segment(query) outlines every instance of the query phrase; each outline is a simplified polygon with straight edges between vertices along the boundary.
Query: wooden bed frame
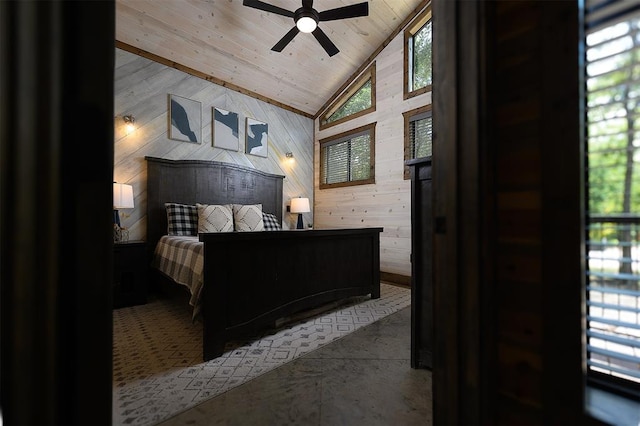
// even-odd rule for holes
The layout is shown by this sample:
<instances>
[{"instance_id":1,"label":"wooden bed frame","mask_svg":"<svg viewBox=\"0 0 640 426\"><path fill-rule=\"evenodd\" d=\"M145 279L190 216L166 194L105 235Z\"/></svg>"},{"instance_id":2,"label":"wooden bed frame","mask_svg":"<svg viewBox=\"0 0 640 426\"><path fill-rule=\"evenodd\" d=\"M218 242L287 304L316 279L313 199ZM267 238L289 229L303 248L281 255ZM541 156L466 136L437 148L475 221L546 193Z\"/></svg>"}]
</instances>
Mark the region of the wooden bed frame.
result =
<instances>
[{"instance_id":1,"label":"wooden bed frame","mask_svg":"<svg viewBox=\"0 0 640 426\"><path fill-rule=\"evenodd\" d=\"M223 353L226 342L250 335L295 313L349 297L369 295L373 298L380 298L379 237L382 228L360 228L354 229L297 230L200 234L200 241L204 242L204 281L202 294L203 344L203 357L205 361L218 357ZM263 204L263 211L274 214L282 224L282 187L283 177L232 164L199 160L173 160L145 157L147 161L147 238L150 260L157 242L168 228L164 202L216 204Z\"/></svg>"}]
</instances>

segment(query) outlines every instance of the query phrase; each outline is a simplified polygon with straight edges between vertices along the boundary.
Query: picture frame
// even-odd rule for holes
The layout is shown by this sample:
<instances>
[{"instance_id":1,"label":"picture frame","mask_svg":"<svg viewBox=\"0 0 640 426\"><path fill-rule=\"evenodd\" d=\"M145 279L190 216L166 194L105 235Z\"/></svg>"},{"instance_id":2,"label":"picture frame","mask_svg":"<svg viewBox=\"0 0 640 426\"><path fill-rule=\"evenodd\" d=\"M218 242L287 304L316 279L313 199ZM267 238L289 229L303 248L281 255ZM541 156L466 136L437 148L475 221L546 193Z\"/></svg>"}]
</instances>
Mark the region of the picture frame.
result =
<instances>
[{"instance_id":1,"label":"picture frame","mask_svg":"<svg viewBox=\"0 0 640 426\"><path fill-rule=\"evenodd\" d=\"M239 149L239 121L237 113L229 111L216 107L212 107L212 145L215 147L229 150L238 151Z\"/></svg>"},{"instance_id":2,"label":"picture frame","mask_svg":"<svg viewBox=\"0 0 640 426\"><path fill-rule=\"evenodd\" d=\"M263 157L268 157L268 124L249 117L246 118L245 145L245 153Z\"/></svg>"},{"instance_id":3,"label":"picture frame","mask_svg":"<svg viewBox=\"0 0 640 426\"><path fill-rule=\"evenodd\" d=\"M169 93L168 99L169 105L169 139L199 144L201 143L202 115L202 107L200 102Z\"/></svg>"}]
</instances>

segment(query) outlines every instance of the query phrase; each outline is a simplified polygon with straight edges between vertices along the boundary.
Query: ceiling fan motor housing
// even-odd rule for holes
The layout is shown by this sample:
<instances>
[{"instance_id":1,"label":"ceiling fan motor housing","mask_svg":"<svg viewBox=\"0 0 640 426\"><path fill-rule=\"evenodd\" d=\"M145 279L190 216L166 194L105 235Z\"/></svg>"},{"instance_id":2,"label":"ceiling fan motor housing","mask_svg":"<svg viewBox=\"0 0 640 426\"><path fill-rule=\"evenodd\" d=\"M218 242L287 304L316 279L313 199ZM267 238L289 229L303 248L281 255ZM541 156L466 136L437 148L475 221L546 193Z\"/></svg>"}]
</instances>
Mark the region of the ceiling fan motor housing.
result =
<instances>
[{"instance_id":1,"label":"ceiling fan motor housing","mask_svg":"<svg viewBox=\"0 0 640 426\"><path fill-rule=\"evenodd\" d=\"M298 20L303 17L308 17L313 19L316 23L316 25L319 21L319 13L314 9L307 9L303 7L301 7L294 12L294 21L297 23Z\"/></svg>"}]
</instances>

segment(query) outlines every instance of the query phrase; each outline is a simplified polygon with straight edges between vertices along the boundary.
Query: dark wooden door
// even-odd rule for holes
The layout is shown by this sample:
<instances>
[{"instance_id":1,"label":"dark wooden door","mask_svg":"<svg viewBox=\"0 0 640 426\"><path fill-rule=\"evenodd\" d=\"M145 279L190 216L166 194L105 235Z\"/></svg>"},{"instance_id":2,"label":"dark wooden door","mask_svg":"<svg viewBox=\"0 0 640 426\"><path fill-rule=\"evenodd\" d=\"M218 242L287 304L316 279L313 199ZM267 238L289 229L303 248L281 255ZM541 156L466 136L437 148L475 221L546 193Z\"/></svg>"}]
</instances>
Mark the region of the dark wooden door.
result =
<instances>
[{"instance_id":1,"label":"dark wooden door","mask_svg":"<svg viewBox=\"0 0 640 426\"><path fill-rule=\"evenodd\" d=\"M411 345L411 367L416 368L432 368L433 316L432 253L433 220L432 211L432 176L431 172L432 160L430 156L418 159L407 161L411 171L412 216L411 220L412 228L412 251L411 255L412 269L412 277L411 290L412 294Z\"/></svg>"}]
</instances>

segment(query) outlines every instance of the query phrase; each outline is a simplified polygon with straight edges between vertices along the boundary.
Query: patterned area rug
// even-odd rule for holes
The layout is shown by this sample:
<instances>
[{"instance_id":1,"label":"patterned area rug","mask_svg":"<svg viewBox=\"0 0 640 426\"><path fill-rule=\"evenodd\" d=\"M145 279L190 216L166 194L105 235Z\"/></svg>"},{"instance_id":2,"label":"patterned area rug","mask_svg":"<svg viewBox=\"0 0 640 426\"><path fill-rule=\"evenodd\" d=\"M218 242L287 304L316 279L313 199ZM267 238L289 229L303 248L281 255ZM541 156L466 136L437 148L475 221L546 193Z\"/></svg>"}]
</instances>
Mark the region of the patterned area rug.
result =
<instances>
[{"instance_id":1,"label":"patterned area rug","mask_svg":"<svg viewBox=\"0 0 640 426\"><path fill-rule=\"evenodd\" d=\"M202 324L191 322L191 313L186 304L164 299L152 300L148 304L114 310L113 385L113 425L152 425L163 421L208 399L221 394L266 372L410 305L410 289L381 283L381 299L358 298L350 299L347 304L336 306L314 316L290 321L279 329L268 331L254 338L227 344L224 355L208 362L202 362Z\"/></svg>"}]
</instances>

